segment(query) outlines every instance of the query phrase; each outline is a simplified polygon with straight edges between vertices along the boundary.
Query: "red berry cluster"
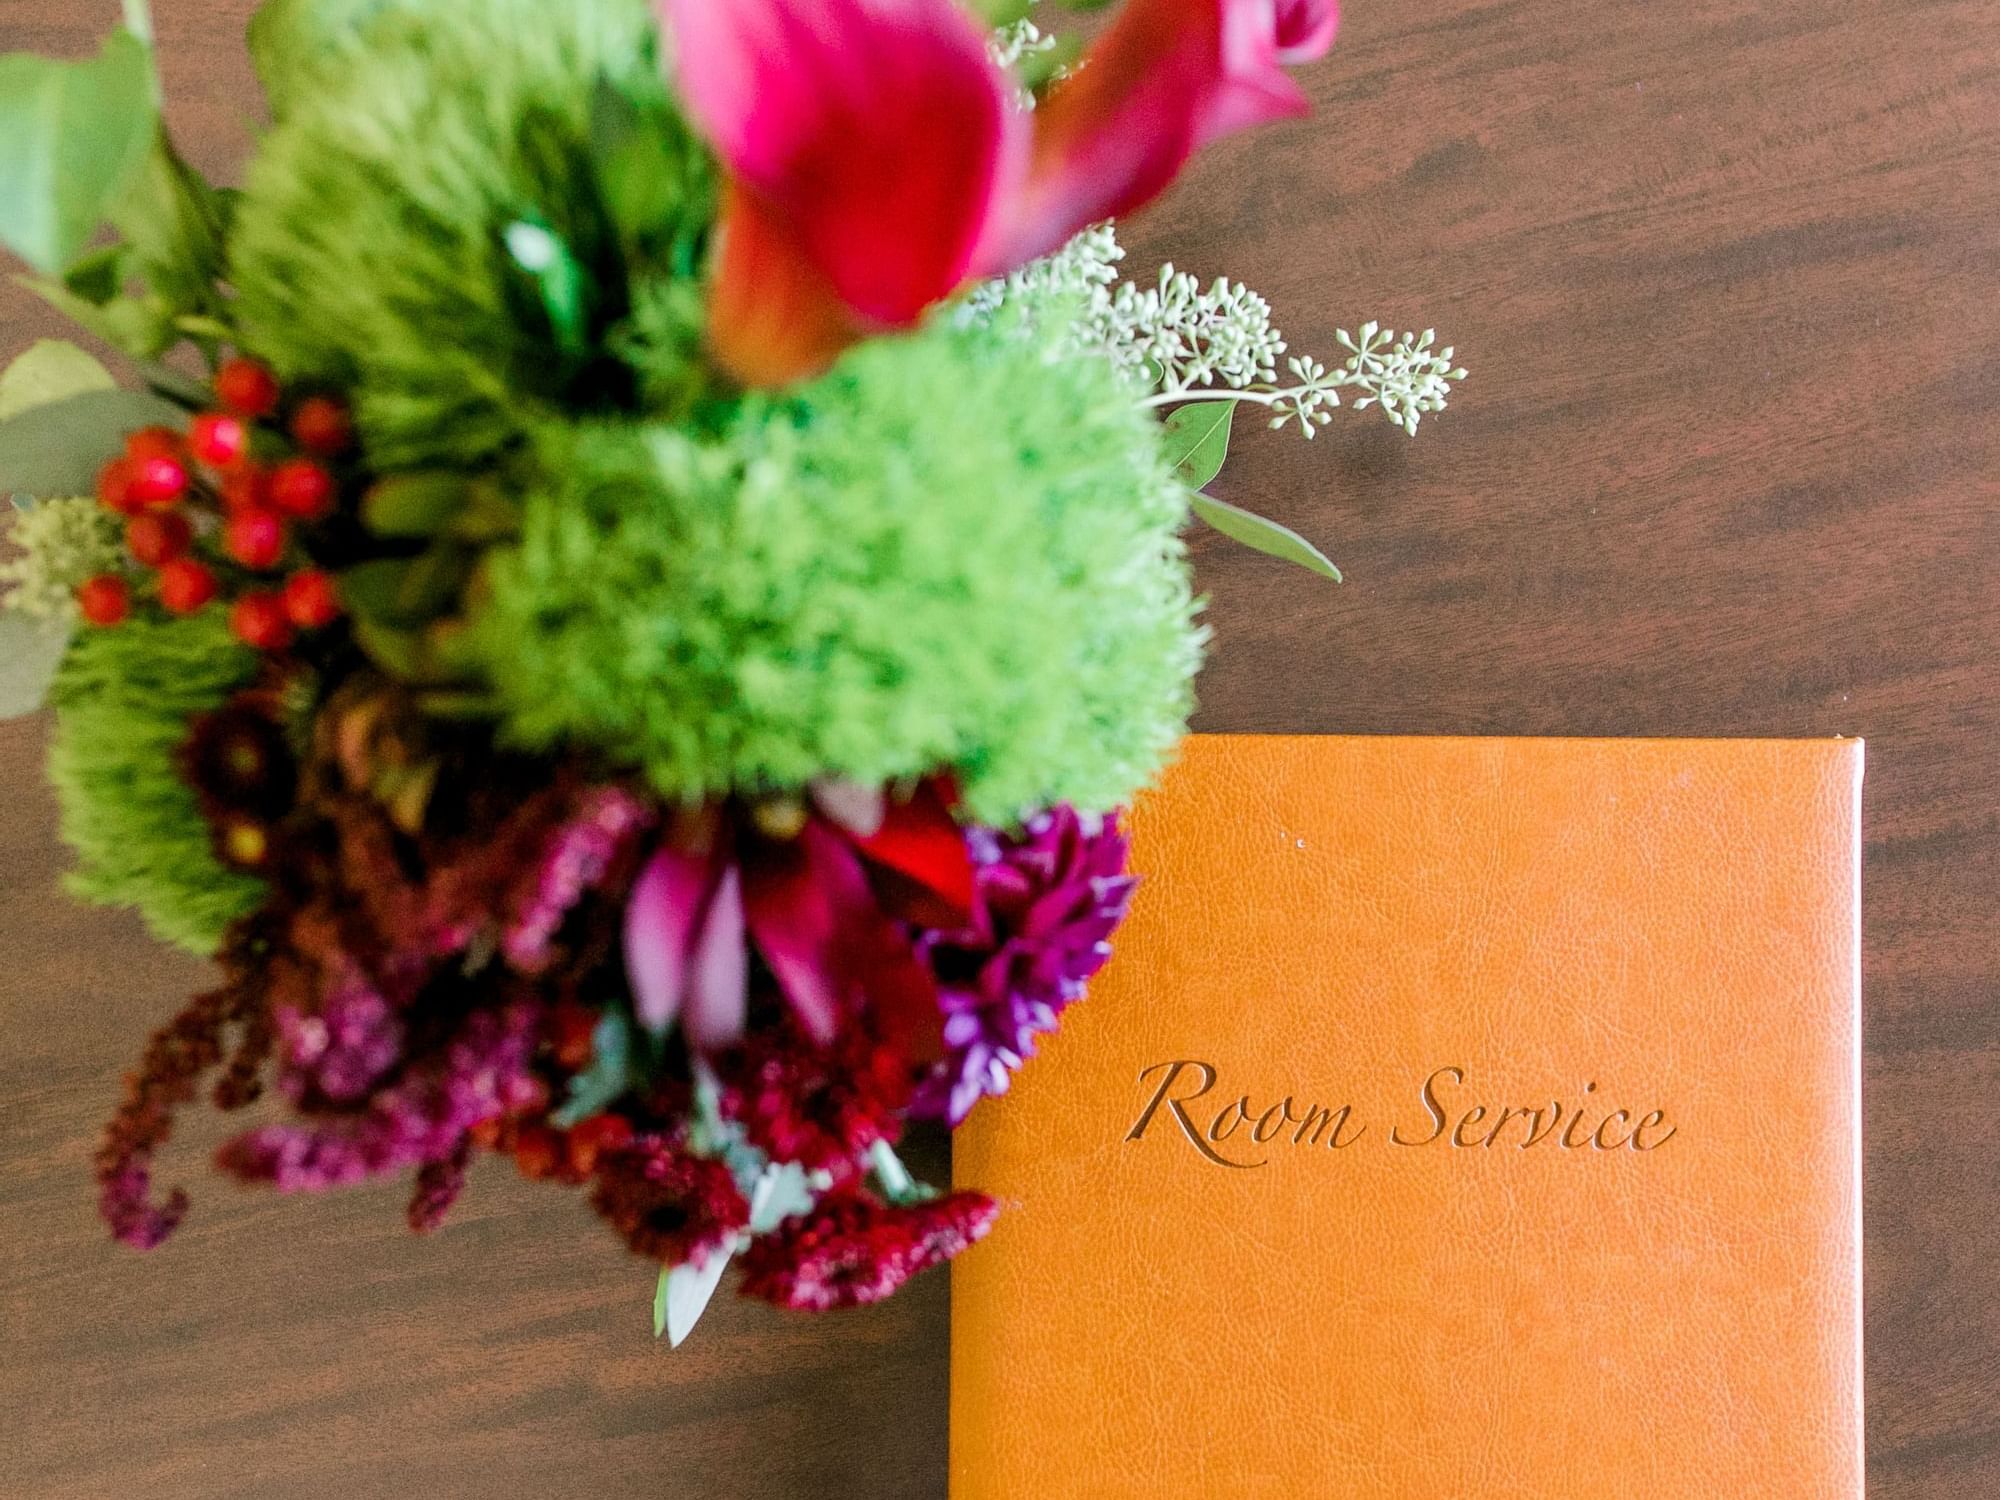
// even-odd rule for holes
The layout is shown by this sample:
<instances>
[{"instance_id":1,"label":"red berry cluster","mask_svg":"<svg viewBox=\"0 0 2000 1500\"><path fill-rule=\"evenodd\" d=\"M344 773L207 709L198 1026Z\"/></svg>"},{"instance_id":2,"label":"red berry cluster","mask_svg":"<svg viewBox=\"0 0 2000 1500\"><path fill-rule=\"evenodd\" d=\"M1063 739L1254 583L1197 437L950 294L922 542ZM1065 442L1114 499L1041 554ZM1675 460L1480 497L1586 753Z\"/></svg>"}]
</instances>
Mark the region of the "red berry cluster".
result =
<instances>
[{"instance_id":1,"label":"red berry cluster","mask_svg":"<svg viewBox=\"0 0 2000 1500\"><path fill-rule=\"evenodd\" d=\"M98 476L100 503L125 517L126 548L136 563L155 572L156 599L170 614L200 612L223 592L225 575L245 574L230 603L230 629L245 643L268 652L290 646L296 631L322 629L339 616L341 605L332 576L303 562L292 535L297 526L324 520L336 508L339 486L328 463L352 446L353 430L345 406L328 396L306 396L283 413L284 393L272 371L252 359L234 358L221 365L214 383L219 409L195 415L185 435L159 425L134 432ZM85 581L76 592L80 612L91 625L114 626L129 614L134 596L129 578L107 572ZM252 443L259 423L276 423L281 415L294 452L271 463L259 459Z\"/></svg>"}]
</instances>

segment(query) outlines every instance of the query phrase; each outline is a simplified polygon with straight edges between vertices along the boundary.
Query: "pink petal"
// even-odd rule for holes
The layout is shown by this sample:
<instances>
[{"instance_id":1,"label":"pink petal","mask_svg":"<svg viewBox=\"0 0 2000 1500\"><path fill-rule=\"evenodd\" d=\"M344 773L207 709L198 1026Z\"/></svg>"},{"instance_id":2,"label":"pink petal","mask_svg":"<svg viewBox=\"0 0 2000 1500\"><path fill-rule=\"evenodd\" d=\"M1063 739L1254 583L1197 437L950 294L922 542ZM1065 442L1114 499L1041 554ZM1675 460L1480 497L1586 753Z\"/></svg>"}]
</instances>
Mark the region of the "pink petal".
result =
<instances>
[{"instance_id":1,"label":"pink petal","mask_svg":"<svg viewBox=\"0 0 2000 1500\"><path fill-rule=\"evenodd\" d=\"M761 849L746 870L743 898L748 931L808 1034L823 1043L831 1040L854 992L854 976L846 960L853 931L883 922L857 856L838 834L815 819L793 841Z\"/></svg>"},{"instance_id":2,"label":"pink petal","mask_svg":"<svg viewBox=\"0 0 2000 1500\"><path fill-rule=\"evenodd\" d=\"M725 192L710 297L708 333L711 349L722 366L747 386L776 387L820 372L863 333L861 323L807 253L795 234L755 192L732 182Z\"/></svg>"},{"instance_id":3,"label":"pink petal","mask_svg":"<svg viewBox=\"0 0 2000 1500\"><path fill-rule=\"evenodd\" d=\"M1164 191L1199 146L1225 133L1264 121L1307 112L1307 98L1282 70L1280 61L1311 56L1331 40L1333 8L1328 0L1129 0L1075 73L1056 88L1034 115L1034 148L1028 181L1005 225L997 229L977 257L982 270L997 273L1048 252L1094 221L1131 212Z\"/></svg>"},{"instance_id":4,"label":"pink petal","mask_svg":"<svg viewBox=\"0 0 2000 1500\"><path fill-rule=\"evenodd\" d=\"M849 307L872 324L905 327L963 282L994 211L1019 174L1025 127L1009 96L1010 83L988 58L980 29L952 0L658 0L670 29L683 99L735 178L752 190Z\"/></svg>"},{"instance_id":5,"label":"pink petal","mask_svg":"<svg viewBox=\"0 0 2000 1500\"><path fill-rule=\"evenodd\" d=\"M925 925L950 926L954 916L960 924L970 915L975 895L975 871L964 833L934 784L926 782L907 800L889 803L878 831L855 842L865 858L911 881L944 904L946 917L927 921Z\"/></svg>"},{"instance_id":6,"label":"pink petal","mask_svg":"<svg viewBox=\"0 0 2000 1500\"><path fill-rule=\"evenodd\" d=\"M1337 0L1277 0L1275 35L1278 62L1288 65L1317 60L1330 49L1338 28L1339 12Z\"/></svg>"},{"instance_id":7,"label":"pink petal","mask_svg":"<svg viewBox=\"0 0 2000 1500\"><path fill-rule=\"evenodd\" d=\"M689 978L682 1016L683 1030L691 1046L709 1052L740 1040L744 1029L747 1001L747 958L742 885L738 868L732 863L724 868L709 897L703 919L689 955Z\"/></svg>"},{"instance_id":8,"label":"pink petal","mask_svg":"<svg viewBox=\"0 0 2000 1500\"><path fill-rule=\"evenodd\" d=\"M657 1033L666 1031L679 1013L687 981L687 956L696 923L712 881L710 856L691 854L664 843L644 867L628 901L623 934L625 962L636 1014L642 1024Z\"/></svg>"}]
</instances>

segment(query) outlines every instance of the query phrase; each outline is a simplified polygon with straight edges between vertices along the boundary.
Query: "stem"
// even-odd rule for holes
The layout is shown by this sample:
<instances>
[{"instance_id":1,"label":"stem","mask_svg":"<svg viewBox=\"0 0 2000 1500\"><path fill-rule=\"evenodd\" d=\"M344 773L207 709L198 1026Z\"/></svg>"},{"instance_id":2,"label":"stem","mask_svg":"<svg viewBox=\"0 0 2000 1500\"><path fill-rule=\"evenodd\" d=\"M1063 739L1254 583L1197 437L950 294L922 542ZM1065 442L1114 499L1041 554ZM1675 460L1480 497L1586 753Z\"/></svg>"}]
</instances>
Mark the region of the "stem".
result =
<instances>
[{"instance_id":1,"label":"stem","mask_svg":"<svg viewBox=\"0 0 2000 1500\"><path fill-rule=\"evenodd\" d=\"M1246 400L1269 407L1284 398L1304 392L1303 386L1290 391L1265 391L1204 387L1200 388L1181 388L1161 392L1142 400L1139 404L1142 409L1154 409L1186 403L1206 401L1235 401Z\"/></svg>"}]
</instances>

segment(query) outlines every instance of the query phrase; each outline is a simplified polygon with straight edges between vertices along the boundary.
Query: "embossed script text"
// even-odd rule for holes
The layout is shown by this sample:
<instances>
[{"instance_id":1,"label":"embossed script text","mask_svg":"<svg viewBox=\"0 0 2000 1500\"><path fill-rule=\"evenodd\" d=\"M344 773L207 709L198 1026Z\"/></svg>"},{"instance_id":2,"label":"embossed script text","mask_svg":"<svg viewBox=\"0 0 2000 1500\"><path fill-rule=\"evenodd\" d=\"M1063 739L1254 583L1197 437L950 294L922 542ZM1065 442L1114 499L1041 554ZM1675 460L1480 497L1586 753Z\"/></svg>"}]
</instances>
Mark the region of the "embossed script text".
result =
<instances>
[{"instance_id":1,"label":"embossed script text","mask_svg":"<svg viewBox=\"0 0 2000 1500\"><path fill-rule=\"evenodd\" d=\"M1138 1074L1146 1100L1124 1139L1134 1143L1162 1130L1177 1134L1206 1160L1220 1167L1246 1169L1265 1165L1276 1148L1347 1149L1368 1138L1393 1147L1443 1146L1491 1151L1498 1148L1650 1152L1672 1140L1679 1131L1663 1109L1608 1108L1597 1097L1597 1082L1588 1080L1571 1100L1552 1096L1546 1103L1481 1098L1463 1066L1437 1067L1411 1088L1409 1108L1394 1113L1374 1135L1351 1104L1301 1103L1293 1093L1277 1097L1218 1088L1219 1070L1203 1060L1181 1059L1153 1063Z\"/></svg>"}]
</instances>

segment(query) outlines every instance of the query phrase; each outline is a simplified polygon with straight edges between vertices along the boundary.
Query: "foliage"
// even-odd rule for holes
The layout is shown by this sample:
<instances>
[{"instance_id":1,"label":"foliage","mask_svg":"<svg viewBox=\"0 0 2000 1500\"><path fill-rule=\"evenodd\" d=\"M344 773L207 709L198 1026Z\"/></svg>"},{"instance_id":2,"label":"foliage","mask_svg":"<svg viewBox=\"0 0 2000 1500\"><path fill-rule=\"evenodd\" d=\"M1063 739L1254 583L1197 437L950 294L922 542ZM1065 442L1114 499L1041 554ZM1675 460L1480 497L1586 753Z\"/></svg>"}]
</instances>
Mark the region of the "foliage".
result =
<instances>
[{"instance_id":1,"label":"foliage","mask_svg":"<svg viewBox=\"0 0 2000 1500\"><path fill-rule=\"evenodd\" d=\"M156 99L149 47L130 31L119 31L90 60L64 61L14 53L0 58L0 241L41 272L58 273L77 255L141 165L155 133Z\"/></svg>"},{"instance_id":2,"label":"foliage","mask_svg":"<svg viewBox=\"0 0 2000 1500\"><path fill-rule=\"evenodd\" d=\"M1205 288L1191 275L1166 264L1150 286L1119 279L1118 266L1125 255L1110 224L1087 230L1054 255L977 289L967 299L961 317L986 322L1003 306L1025 307L1038 334L1069 350L1097 350L1145 387L1149 407L1166 408L1193 400L1249 401L1270 408L1272 427L1295 425L1308 438L1329 421L1342 388L1357 390L1356 410L1377 406L1402 430L1414 436L1422 416L1444 409L1452 383L1467 373L1452 365L1453 348L1436 349L1434 332L1399 335L1370 321L1357 336L1340 329L1335 336L1350 356L1334 369L1306 356L1285 359L1293 384L1279 385L1277 364L1288 348L1265 299L1241 284L1220 277Z\"/></svg>"},{"instance_id":3,"label":"foliage","mask_svg":"<svg viewBox=\"0 0 2000 1500\"><path fill-rule=\"evenodd\" d=\"M372 19L330 37L309 91L292 98L252 166L233 228L230 262L243 338L290 380L331 385L350 394L371 456L381 467L476 466L506 452L528 428L556 411L588 415L690 404L699 397L700 273L714 202L713 164L682 122L662 80L650 10L643 0L585 0L552 8L538 0L383 0Z\"/></svg>"},{"instance_id":4,"label":"foliage","mask_svg":"<svg viewBox=\"0 0 2000 1500\"><path fill-rule=\"evenodd\" d=\"M668 797L796 786L825 775L874 785L948 765L959 768L973 815L1001 822L1058 799L1104 809L1122 802L1154 773L1183 728L1200 642L1176 529L1185 506L1160 449L1158 426L1133 406L1128 386L1098 360L1054 360L1018 337L935 325L920 335L859 345L822 380L783 395L749 399L720 441L660 427L612 425L546 434L546 486L527 500L521 543L492 556L474 636L516 742L541 749L581 741L638 764Z\"/></svg>"},{"instance_id":5,"label":"foliage","mask_svg":"<svg viewBox=\"0 0 2000 1500\"><path fill-rule=\"evenodd\" d=\"M79 856L68 883L73 893L100 904L136 906L156 936L198 953L212 952L230 922L259 904L263 883L222 866L211 852L209 827L175 762L193 717L214 708L256 672L257 655L234 642L218 612L181 619L134 618L115 628L85 631L75 639L53 686L57 722L48 768L61 808L63 835Z\"/></svg>"},{"instance_id":6,"label":"foliage","mask_svg":"<svg viewBox=\"0 0 2000 1500\"><path fill-rule=\"evenodd\" d=\"M0 563L0 585L8 586L0 602L8 610L59 624L75 620L74 591L88 577L114 568L124 560L122 531L116 517L101 507L94 497L62 497L43 501L17 512L6 537L19 553Z\"/></svg>"}]
</instances>

